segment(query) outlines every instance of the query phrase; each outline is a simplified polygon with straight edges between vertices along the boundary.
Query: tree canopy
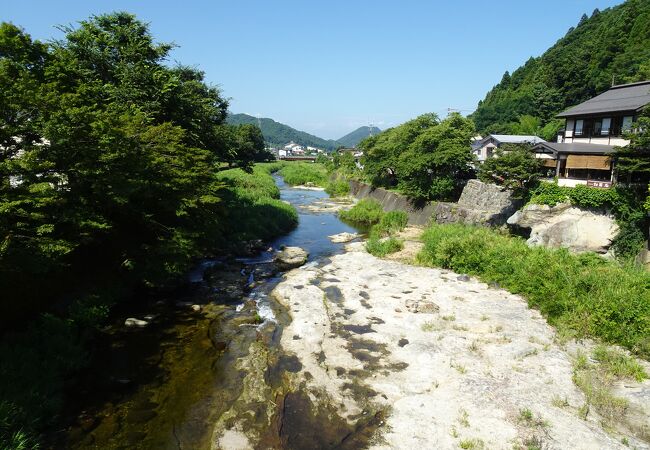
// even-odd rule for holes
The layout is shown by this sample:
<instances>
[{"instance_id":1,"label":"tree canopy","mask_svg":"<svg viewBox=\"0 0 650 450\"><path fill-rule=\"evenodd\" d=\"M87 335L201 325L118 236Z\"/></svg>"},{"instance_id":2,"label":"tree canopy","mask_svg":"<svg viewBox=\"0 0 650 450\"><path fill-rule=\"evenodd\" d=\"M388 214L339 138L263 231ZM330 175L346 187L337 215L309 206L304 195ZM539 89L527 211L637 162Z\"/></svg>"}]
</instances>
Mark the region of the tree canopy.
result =
<instances>
[{"instance_id":1,"label":"tree canopy","mask_svg":"<svg viewBox=\"0 0 650 450\"><path fill-rule=\"evenodd\" d=\"M50 301L68 287L64 281L89 270L89 259L101 270L127 280L156 284L181 272L193 257L209 246L211 235L219 232L220 196L214 173L220 162L247 165L266 156L260 130L252 126L233 127L224 125L228 105L218 89L205 83L202 72L183 66L170 67L165 63L172 46L155 42L147 26L128 13L115 13L92 17L75 28L64 27L65 38L47 45L33 40L21 29L9 23L0 24L0 225L0 288L12 302L1 302L3 320L10 320L17 311L32 310L22 303Z\"/></svg>"},{"instance_id":2,"label":"tree canopy","mask_svg":"<svg viewBox=\"0 0 650 450\"><path fill-rule=\"evenodd\" d=\"M533 153L529 145L515 144L503 144L500 148L496 149L494 157L488 159L479 167L478 174L479 179L485 182L492 183L504 186L517 192L529 188L538 178L541 174L541 160L535 158Z\"/></svg>"},{"instance_id":3,"label":"tree canopy","mask_svg":"<svg viewBox=\"0 0 650 450\"><path fill-rule=\"evenodd\" d=\"M363 164L365 173L375 186L396 187L406 195L417 200L450 199L456 195L466 179L471 175L473 158L470 147L470 140L474 133L474 126L471 120L467 119L456 113L441 121L436 115L431 113L423 115L402 125L385 131L379 135L367 138L358 145L364 151Z\"/></svg>"}]
</instances>

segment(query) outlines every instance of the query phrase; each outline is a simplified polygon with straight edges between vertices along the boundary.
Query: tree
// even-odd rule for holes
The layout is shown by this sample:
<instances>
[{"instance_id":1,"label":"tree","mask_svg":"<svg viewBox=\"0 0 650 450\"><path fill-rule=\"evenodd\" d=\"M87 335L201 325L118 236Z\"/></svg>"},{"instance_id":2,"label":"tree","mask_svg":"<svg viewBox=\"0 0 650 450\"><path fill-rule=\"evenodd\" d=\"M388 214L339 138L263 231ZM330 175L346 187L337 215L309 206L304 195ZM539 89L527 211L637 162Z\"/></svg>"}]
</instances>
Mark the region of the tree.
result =
<instances>
[{"instance_id":1,"label":"tree","mask_svg":"<svg viewBox=\"0 0 650 450\"><path fill-rule=\"evenodd\" d=\"M641 117L636 121L634 129L628 133L626 137L630 139L629 145L622 147L617 147L615 155L616 161L616 169L620 177L624 177L630 180L649 182L650 178L650 109L646 109Z\"/></svg>"},{"instance_id":2,"label":"tree","mask_svg":"<svg viewBox=\"0 0 650 450\"><path fill-rule=\"evenodd\" d=\"M471 164L473 160L470 147L470 140L474 133L474 127L471 121L457 114L453 114L441 122L435 114L426 114L400 126L385 131L380 135L365 139L360 145L364 152L364 171L374 184L388 186L395 185L408 196L416 200L447 199L453 198L471 174Z\"/></svg>"},{"instance_id":3,"label":"tree","mask_svg":"<svg viewBox=\"0 0 650 450\"><path fill-rule=\"evenodd\" d=\"M369 137L360 142L358 147L364 154L362 161L364 168L364 174L369 178L373 185L389 187L397 183L396 173L400 154L408 148L423 131L440 123L437 115L431 113L422 115L397 127L386 130L378 135Z\"/></svg>"},{"instance_id":4,"label":"tree","mask_svg":"<svg viewBox=\"0 0 650 450\"><path fill-rule=\"evenodd\" d=\"M478 169L478 178L485 182L501 185L519 192L528 188L536 182L541 173L541 161L533 156L530 146L519 144L505 144L496 150L494 157L486 160Z\"/></svg>"},{"instance_id":5,"label":"tree","mask_svg":"<svg viewBox=\"0 0 650 450\"><path fill-rule=\"evenodd\" d=\"M218 131L226 114L227 102L221 98L217 89L205 85L201 73L189 68L168 68L165 62L171 45L154 43L146 25L124 12L93 17L75 29L65 28L65 38L48 46L33 41L17 27L4 23L0 28L0 140L3 149L0 158L0 270L0 287L13 302L2 302L2 312L37 309L27 303L52 301L72 284L75 277L86 278L91 267L126 281L156 285L181 273L195 256L211 242L210 235L217 232L220 213L218 187L213 178L214 167L229 152L218 141ZM13 313L2 314L2 319L11 319Z\"/></svg>"},{"instance_id":6,"label":"tree","mask_svg":"<svg viewBox=\"0 0 650 450\"><path fill-rule=\"evenodd\" d=\"M536 135L540 134L541 128L541 120L537 117L529 115L521 115L517 123L513 123L511 126L511 130L512 134L523 135Z\"/></svg>"}]
</instances>

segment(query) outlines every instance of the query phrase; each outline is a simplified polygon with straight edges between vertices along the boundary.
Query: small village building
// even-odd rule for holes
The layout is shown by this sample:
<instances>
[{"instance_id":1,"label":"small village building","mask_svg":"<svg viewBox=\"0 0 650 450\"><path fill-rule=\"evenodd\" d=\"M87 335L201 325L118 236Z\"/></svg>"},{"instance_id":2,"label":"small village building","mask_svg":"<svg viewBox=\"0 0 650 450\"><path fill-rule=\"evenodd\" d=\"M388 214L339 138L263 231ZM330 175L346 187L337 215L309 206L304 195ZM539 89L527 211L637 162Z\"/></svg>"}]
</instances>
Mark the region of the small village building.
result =
<instances>
[{"instance_id":1,"label":"small village building","mask_svg":"<svg viewBox=\"0 0 650 450\"><path fill-rule=\"evenodd\" d=\"M489 158L493 157L495 150L503 144L523 144L534 145L545 141L538 136L530 135L508 135L490 134L485 137L472 143L472 151L477 157L478 161L482 163Z\"/></svg>"},{"instance_id":2,"label":"small village building","mask_svg":"<svg viewBox=\"0 0 650 450\"><path fill-rule=\"evenodd\" d=\"M559 186L574 187L581 184L597 187L610 187L615 181L614 165L612 156L615 151L615 146L611 145L593 144L579 142L573 143L556 143L542 142L533 148L536 157L541 159L546 170L546 177L551 178L557 177Z\"/></svg>"},{"instance_id":3,"label":"small village building","mask_svg":"<svg viewBox=\"0 0 650 450\"><path fill-rule=\"evenodd\" d=\"M572 187L581 184L597 187L609 187L616 182L615 159L615 148L629 145L629 140L625 138L625 133L633 131L633 124L646 106L650 104L650 81L636 83L614 86L605 92L561 113L557 117L566 119L565 129L560 132L557 143L539 143L534 148L535 156L544 160L544 165L547 169L549 177L557 177L559 185Z\"/></svg>"},{"instance_id":4,"label":"small village building","mask_svg":"<svg viewBox=\"0 0 650 450\"><path fill-rule=\"evenodd\" d=\"M566 119L565 128L558 137L558 142L595 144L621 146L629 145L629 140L625 139L624 134L632 130L634 121L637 119L644 107L650 104L650 80L641 82L615 86L601 94L561 113L557 117Z\"/></svg>"}]
</instances>

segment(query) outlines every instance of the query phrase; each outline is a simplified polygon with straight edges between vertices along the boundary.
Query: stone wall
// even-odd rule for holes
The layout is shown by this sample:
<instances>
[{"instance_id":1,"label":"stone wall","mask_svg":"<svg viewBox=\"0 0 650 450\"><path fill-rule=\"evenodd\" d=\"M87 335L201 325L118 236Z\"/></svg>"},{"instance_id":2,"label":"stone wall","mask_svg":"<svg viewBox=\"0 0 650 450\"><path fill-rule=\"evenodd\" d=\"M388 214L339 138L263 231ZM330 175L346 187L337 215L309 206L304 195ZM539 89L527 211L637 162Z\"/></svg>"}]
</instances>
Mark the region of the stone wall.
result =
<instances>
[{"instance_id":1,"label":"stone wall","mask_svg":"<svg viewBox=\"0 0 650 450\"><path fill-rule=\"evenodd\" d=\"M382 206L385 211L401 210L407 212L410 225L427 225L434 218L437 223L463 223L498 226L505 224L507 219L520 207L520 203L512 199L510 191L498 186L484 183L478 180L469 180L461 195L458 203L442 202L425 202L421 204L415 204L403 195L380 188L374 188L367 184L352 179L350 183L351 193L356 198L371 198L377 200Z\"/></svg>"},{"instance_id":2,"label":"stone wall","mask_svg":"<svg viewBox=\"0 0 650 450\"><path fill-rule=\"evenodd\" d=\"M374 188L370 185L354 180L350 180L350 194L359 199L370 198L377 200L386 212L397 210L406 211L409 217L409 224L414 225L427 225L430 221L435 209L435 203L427 202L421 205L414 204L407 198L403 195L380 188Z\"/></svg>"}]
</instances>

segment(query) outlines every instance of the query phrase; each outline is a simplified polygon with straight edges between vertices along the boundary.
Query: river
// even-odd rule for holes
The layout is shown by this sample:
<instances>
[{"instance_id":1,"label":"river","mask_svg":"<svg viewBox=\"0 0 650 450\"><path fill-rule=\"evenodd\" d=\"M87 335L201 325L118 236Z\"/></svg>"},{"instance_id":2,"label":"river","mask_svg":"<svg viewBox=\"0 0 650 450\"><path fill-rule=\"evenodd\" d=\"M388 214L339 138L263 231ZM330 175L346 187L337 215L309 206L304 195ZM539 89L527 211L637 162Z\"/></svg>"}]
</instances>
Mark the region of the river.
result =
<instances>
[{"instance_id":1,"label":"river","mask_svg":"<svg viewBox=\"0 0 650 450\"><path fill-rule=\"evenodd\" d=\"M139 310L128 310L129 316L147 319L150 324L142 328L126 328L123 315L104 331L98 343L93 365L69 389L71 400L66 419L71 425L54 434L51 447L114 449L200 449L213 447L212 436L215 425L237 414L238 403L243 403L241 414L253 414L250 425L269 435L261 440L266 446L283 447L280 433L271 432L262 410L276 417L274 398L285 395L281 386L284 371L294 371L293 359L284 357L278 347L283 325L290 319L268 295L283 276L270 270L273 253L283 246L298 246L310 252L308 264L319 264L343 250L343 244L332 243L327 236L339 233L360 231L338 219L335 206L324 191L293 188L285 184L281 177L274 176L281 193L281 199L291 203L299 212L299 225L290 233L271 242L268 250L252 257L203 261L189 274L190 286L165 297L143 301ZM239 363L253 352L251 344L262 354L259 359L265 379L266 397L257 400L259 411L250 411L250 393L244 389L249 371ZM293 397L297 409L301 408L301 398Z\"/></svg>"}]
</instances>

